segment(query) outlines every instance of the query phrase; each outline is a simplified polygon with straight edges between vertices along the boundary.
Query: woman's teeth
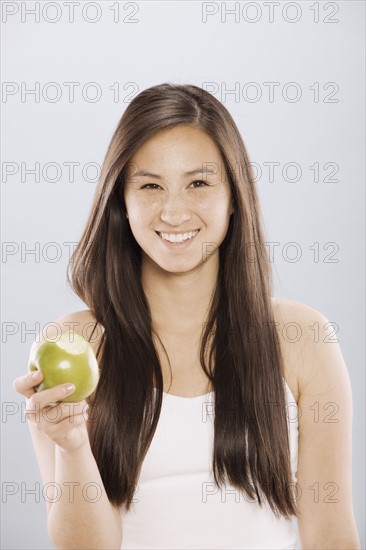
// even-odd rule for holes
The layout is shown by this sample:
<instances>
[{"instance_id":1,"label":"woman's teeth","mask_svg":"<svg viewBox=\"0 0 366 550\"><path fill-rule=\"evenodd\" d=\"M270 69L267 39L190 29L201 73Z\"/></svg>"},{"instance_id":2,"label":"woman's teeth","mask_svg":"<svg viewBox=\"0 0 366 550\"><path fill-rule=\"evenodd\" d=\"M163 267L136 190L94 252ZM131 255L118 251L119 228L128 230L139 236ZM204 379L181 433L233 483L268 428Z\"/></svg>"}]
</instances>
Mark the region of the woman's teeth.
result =
<instances>
[{"instance_id":1,"label":"woman's teeth","mask_svg":"<svg viewBox=\"0 0 366 550\"><path fill-rule=\"evenodd\" d=\"M197 230L192 232L180 234L176 234L158 233L158 234L162 239L167 240L171 242L182 242L193 237L197 234L199 230Z\"/></svg>"}]
</instances>

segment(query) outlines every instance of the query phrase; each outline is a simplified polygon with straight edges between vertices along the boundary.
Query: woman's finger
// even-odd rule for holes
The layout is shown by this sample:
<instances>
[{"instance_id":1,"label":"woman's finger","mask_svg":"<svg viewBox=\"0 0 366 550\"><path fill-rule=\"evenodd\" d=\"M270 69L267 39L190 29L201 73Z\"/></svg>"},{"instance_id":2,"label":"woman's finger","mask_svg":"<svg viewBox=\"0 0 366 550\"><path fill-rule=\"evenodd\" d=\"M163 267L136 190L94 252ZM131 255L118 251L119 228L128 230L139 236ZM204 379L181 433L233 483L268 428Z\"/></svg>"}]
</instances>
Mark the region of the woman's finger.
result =
<instances>
[{"instance_id":1,"label":"woman's finger","mask_svg":"<svg viewBox=\"0 0 366 550\"><path fill-rule=\"evenodd\" d=\"M33 395L35 391L34 387L38 385L43 379L43 375L41 371L34 371L36 372L31 372L17 378L13 382L13 389L25 397L29 398Z\"/></svg>"},{"instance_id":2,"label":"woman's finger","mask_svg":"<svg viewBox=\"0 0 366 550\"><path fill-rule=\"evenodd\" d=\"M41 392L34 394L27 400L25 414L27 419L37 424L39 428L44 429L49 427L49 425L55 425L69 418L69 422L72 423L76 417L81 416L85 422L88 418L87 411L88 405L85 401L77 402L71 402L61 403L56 400L61 398L57 393L53 392L54 397L53 401L48 398L46 400L42 394L52 390L44 390Z\"/></svg>"},{"instance_id":3,"label":"woman's finger","mask_svg":"<svg viewBox=\"0 0 366 550\"><path fill-rule=\"evenodd\" d=\"M61 401L66 397L71 396L75 389L75 385L68 383L63 383L47 389L44 389L38 392L34 392L30 397L31 404L38 403L41 408L48 406L54 406L57 402Z\"/></svg>"},{"instance_id":4,"label":"woman's finger","mask_svg":"<svg viewBox=\"0 0 366 550\"><path fill-rule=\"evenodd\" d=\"M58 436L63 433L67 433L81 425L86 423L86 419L82 413L75 415L71 417L60 417L54 421L48 421L43 417L40 423L36 424L38 428L49 436L53 438L54 436Z\"/></svg>"}]
</instances>

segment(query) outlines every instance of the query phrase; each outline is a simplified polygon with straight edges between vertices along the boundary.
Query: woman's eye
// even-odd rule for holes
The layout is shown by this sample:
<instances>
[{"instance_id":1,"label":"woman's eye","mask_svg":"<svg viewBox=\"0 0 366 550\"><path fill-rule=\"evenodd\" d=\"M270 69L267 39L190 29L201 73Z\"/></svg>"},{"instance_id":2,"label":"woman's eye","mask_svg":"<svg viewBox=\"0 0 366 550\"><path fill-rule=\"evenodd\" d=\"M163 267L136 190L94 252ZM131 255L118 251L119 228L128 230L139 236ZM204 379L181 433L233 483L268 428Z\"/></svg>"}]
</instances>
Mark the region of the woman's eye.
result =
<instances>
[{"instance_id":1,"label":"woman's eye","mask_svg":"<svg viewBox=\"0 0 366 550\"><path fill-rule=\"evenodd\" d=\"M150 186L154 186L158 187L158 185L156 184L146 184L140 189L142 189L146 188Z\"/></svg>"},{"instance_id":2,"label":"woman's eye","mask_svg":"<svg viewBox=\"0 0 366 550\"><path fill-rule=\"evenodd\" d=\"M205 181L201 180L197 180L191 183L193 184L198 183L203 183L206 187L207 185L207 183Z\"/></svg>"}]
</instances>

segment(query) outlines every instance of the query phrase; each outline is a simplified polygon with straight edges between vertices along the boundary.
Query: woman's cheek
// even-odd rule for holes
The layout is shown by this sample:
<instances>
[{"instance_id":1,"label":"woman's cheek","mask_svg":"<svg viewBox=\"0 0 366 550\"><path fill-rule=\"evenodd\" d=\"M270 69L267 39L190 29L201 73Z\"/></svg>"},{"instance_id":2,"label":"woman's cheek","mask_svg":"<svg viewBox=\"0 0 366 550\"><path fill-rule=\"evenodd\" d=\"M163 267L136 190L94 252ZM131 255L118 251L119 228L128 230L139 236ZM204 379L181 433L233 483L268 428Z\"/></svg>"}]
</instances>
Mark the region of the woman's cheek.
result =
<instances>
[{"instance_id":1,"label":"woman's cheek","mask_svg":"<svg viewBox=\"0 0 366 550\"><path fill-rule=\"evenodd\" d=\"M152 193L150 196L146 196L146 195L141 199L140 204L140 210L143 213L151 215L152 212L158 209L159 209L161 201L155 196Z\"/></svg>"},{"instance_id":2,"label":"woman's cheek","mask_svg":"<svg viewBox=\"0 0 366 550\"><path fill-rule=\"evenodd\" d=\"M160 202L158 198L153 196L154 195L149 195L145 194L137 199L131 200L129 206L129 211L131 212L131 216L135 215L138 219L140 221L145 218L150 217L154 210L158 210ZM143 216L143 218L140 217Z\"/></svg>"},{"instance_id":3,"label":"woman's cheek","mask_svg":"<svg viewBox=\"0 0 366 550\"><path fill-rule=\"evenodd\" d=\"M211 194L210 196L207 194L201 194L200 196L192 199L192 208L198 213L202 215L211 217L212 216L216 217L219 212L224 209L224 197L218 194Z\"/></svg>"}]
</instances>

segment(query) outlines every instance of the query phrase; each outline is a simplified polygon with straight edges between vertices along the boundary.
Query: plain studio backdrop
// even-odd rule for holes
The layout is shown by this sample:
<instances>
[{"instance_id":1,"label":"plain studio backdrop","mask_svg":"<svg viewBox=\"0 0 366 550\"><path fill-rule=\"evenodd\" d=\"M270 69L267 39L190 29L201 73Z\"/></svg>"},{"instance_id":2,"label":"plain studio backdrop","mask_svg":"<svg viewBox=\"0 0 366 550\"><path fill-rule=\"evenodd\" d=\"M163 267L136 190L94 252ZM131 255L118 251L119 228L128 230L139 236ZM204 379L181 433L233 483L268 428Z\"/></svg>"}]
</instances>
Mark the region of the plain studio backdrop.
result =
<instances>
[{"instance_id":1,"label":"plain studio backdrop","mask_svg":"<svg viewBox=\"0 0 366 550\"><path fill-rule=\"evenodd\" d=\"M45 494L24 413L24 399L12 389L12 380L26 372L30 347L36 332L47 323L67 313L86 308L65 283L68 259L87 219L103 158L115 127L128 104L141 90L162 82L194 84L213 93L225 105L237 123L254 166L275 282L275 295L302 302L323 313L332 322L348 368L353 391L354 420L353 433L353 487L355 515L362 545L365 549L364 526L364 244L365 59L364 36L365 4L361 1L313 2L80 2L2 2L2 204L1 383L2 410L1 433L2 514L1 544L4 549L40 549L53 548L47 534Z\"/></svg>"}]
</instances>

